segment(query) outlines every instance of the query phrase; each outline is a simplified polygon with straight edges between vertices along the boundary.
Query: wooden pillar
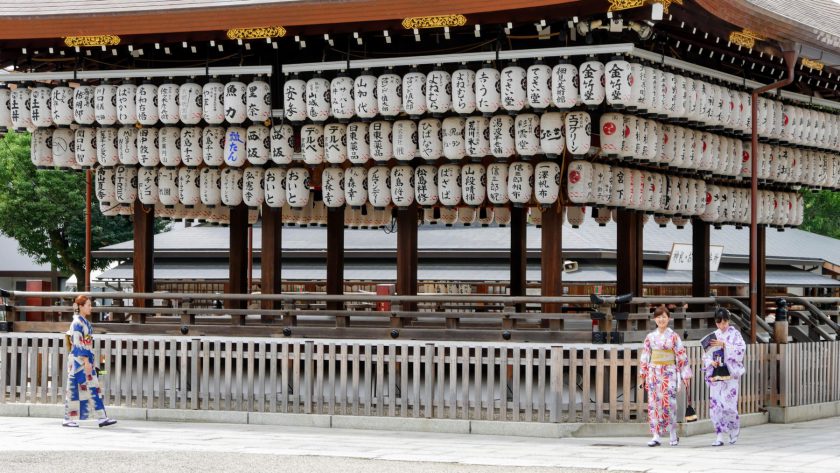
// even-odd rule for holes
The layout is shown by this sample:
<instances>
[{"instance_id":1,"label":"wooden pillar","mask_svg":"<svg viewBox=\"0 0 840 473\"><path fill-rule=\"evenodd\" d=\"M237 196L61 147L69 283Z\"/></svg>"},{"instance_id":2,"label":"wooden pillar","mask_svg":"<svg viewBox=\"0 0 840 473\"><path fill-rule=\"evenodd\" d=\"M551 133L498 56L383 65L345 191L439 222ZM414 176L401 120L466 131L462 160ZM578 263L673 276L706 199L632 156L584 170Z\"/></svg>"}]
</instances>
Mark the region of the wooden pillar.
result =
<instances>
[{"instance_id":1,"label":"wooden pillar","mask_svg":"<svg viewBox=\"0 0 840 473\"><path fill-rule=\"evenodd\" d=\"M328 295L342 295L344 291L344 208L329 208L327 220L327 250L326 273L326 291ZM326 307L330 310L343 310L344 306L343 302L328 302ZM341 327L347 327L349 321L347 317L340 317L336 316L336 326Z\"/></svg>"},{"instance_id":2,"label":"wooden pillar","mask_svg":"<svg viewBox=\"0 0 840 473\"><path fill-rule=\"evenodd\" d=\"M282 209L271 207L264 203L262 207L262 226L260 259L261 269L261 294L280 294L282 290L281 270L282 252ZM283 308L280 301L268 301L264 300L261 305L264 310L275 310ZM275 316L262 315L262 322L271 322L275 321Z\"/></svg>"},{"instance_id":3,"label":"wooden pillar","mask_svg":"<svg viewBox=\"0 0 840 473\"><path fill-rule=\"evenodd\" d=\"M527 242L526 237L527 215L528 211L527 207L511 206L511 229L510 246L511 250L510 261L510 296L523 296L526 294ZM516 304L516 312L525 312L524 304Z\"/></svg>"},{"instance_id":4,"label":"wooden pillar","mask_svg":"<svg viewBox=\"0 0 840 473\"><path fill-rule=\"evenodd\" d=\"M766 287L766 237L767 227L761 224L758 228L758 272L757 276L758 280L758 292L757 296L758 304L757 303L758 310L757 317L762 318L767 314L766 307L767 288Z\"/></svg>"},{"instance_id":5,"label":"wooden pillar","mask_svg":"<svg viewBox=\"0 0 840 473\"><path fill-rule=\"evenodd\" d=\"M562 227L563 223L562 206L559 202L544 210L542 214L541 243L541 295L546 296L563 296L563 265L564 261L562 247ZM547 303L542 306L543 313L561 313L563 304ZM543 325L553 330L563 330L563 320L554 319L547 322L543 320Z\"/></svg>"},{"instance_id":6,"label":"wooden pillar","mask_svg":"<svg viewBox=\"0 0 840 473\"><path fill-rule=\"evenodd\" d=\"M711 295L710 278L710 224L695 217L692 221L692 251L693 255L692 266L692 297L708 297ZM694 304L688 310L702 313L708 309L707 304ZM701 328L695 327L692 324L692 328Z\"/></svg>"},{"instance_id":7,"label":"wooden pillar","mask_svg":"<svg viewBox=\"0 0 840 473\"><path fill-rule=\"evenodd\" d=\"M243 294L247 292L247 264L248 208L243 203L229 209L230 220L229 227L229 240L230 245L229 256L229 293L236 294ZM225 307L231 309L244 309L247 305L244 300L226 300ZM244 324L245 316L231 315L232 322L239 325Z\"/></svg>"},{"instance_id":8,"label":"wooden pillar","mask_svg":"<svg viewBox=\"0 0 840 473\"><path fill-rule=\"evenodd\" d=\"M617 213L617 242L616 265L616 291L618 295L632 293L635 298L643 295L642 289L643 251L643 231L642 214L633 210L619 209ZM635 311L635 306L624 304L618 307L618 311Z\"/></svg>"},{"instance_id":9,"label":"wooden pillar","mask_svg":"<svg viewBox=\"0 0 840 473\"><path fill-rule=\"evenodd\" d=\"M134 234L133 277L133 291L137 293L149 293L154 292L154 219L155 215L154 206L148 206L137 201L134 206L134 223L133 230ZM153 301L148 299L134 299L134 307L150 307ZM146 314L132 314L131 319L132 323L145 323Z\"/></svg>"},{"instance_id":10,"label":"wooden pillar","mask_svg":"<svg viewBox=\"0 0 840 473\"><path fill-rule=\"evenodd\" d=\"M400 207L397 211L397 262L396 291L398 295L417 295L418 283L418 208L415 203L408 207ZM400 308L405 311L417 311L417 303L403 303ZM398 319L394 325L402 325L402 319Z\"/></svg>"}]
</instances>

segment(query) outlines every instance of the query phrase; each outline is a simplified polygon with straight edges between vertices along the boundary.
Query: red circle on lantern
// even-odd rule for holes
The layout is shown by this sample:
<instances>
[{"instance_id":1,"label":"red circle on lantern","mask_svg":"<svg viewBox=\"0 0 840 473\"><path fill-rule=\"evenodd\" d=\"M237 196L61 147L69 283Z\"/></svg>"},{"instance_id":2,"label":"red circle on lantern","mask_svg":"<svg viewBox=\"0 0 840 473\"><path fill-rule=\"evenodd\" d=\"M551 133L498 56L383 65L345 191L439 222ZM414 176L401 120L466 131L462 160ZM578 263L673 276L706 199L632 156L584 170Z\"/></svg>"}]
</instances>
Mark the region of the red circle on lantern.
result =
<instances>
[{"instance_id":1,"label":"red circle on lantern","mask_svg":"<svg viewBox=\"0 0 840 473\"><path fill-rule=\"evenodd\" d=\"M615 124L611 122L608 122L604 124L603 129L603 133L608 136L614 134L616 130L616 128Z\"/></svg>"},{"instance_id":2,"label":"red circle on lantern","mask_svg":"<svg viewBox=\"0 0 840 473\"><path fill-rule=\"evenodd\" d=\"M743 152L742 161L745 162L749 161L749 153L746 151Z\"/></svg>"},{"instance_id":3,"label":"red circle on lantern","mask_svg":"<svg viewBox=\"0 0 840 473\"><path fill-rule=\"evenodd\" d=\"M711 204L712 200L712 195L708 192L706 192L706 203L707 205Z\"/></svg>"},{"instance_id":4,"label":"red circle on lantern","mask_svg":"<svg viewBox=\"0 0 840 473\"><path fill-rule=\"evenodd\" d=\"M580 181L581 176L579 172L576 170L572 170L569 175L569 179L570 183L575 184Z\"/></svg>"}]
</instances>

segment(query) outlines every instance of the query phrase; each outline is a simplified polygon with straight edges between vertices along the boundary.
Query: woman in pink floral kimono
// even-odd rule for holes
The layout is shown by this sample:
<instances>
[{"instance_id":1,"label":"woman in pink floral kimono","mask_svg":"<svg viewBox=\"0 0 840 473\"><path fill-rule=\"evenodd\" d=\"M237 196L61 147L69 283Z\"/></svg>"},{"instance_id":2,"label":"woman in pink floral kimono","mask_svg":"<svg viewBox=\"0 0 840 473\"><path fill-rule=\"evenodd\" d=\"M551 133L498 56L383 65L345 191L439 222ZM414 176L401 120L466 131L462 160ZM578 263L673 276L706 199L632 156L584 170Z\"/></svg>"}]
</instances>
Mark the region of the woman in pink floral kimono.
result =
<instances>
[{"instance_id":1,"label":"woman in pink floral kimono","mask_svg":"<svg viewBox=\"0 0 840 473\"><path fill-rule=\"evenodd\" d=\"M667 430L670 435L670 445L675 446L679 444L677 432L677 403L676 396L681 378L685 383L692 377L692 371L689 365L686 350L678 334L668 327L670 320L670 312L663 306L659 306L653 315L657 328L646 336L640 360L639 381L645 386L648 397L648 415L652 437L647 446L654 447L661 445L660 436Z\"/></svg>"},{"instance_id":2,"label":"woman in pink floral kimono","mask_svg":"<svg viewBox=\"0 0 840 473\"><path fill-rule=\"evenodd\" d=\"M740 378L745 371L743 362L746 350L746 345L739 330L730 325L730 315L727 309L721 308L715 312L715 321L718 329L714 333L716 339L710 342L710 346L704 354L704 364L705 378L710 388L710 417L715 427L716 439L712 446L723 446L723 433L729 433L729 444L735 444L738 439L740 431L740 418L737 410ZM728 373L721 377L719 368L725 366Z\"/></svg>"}]
</instances>

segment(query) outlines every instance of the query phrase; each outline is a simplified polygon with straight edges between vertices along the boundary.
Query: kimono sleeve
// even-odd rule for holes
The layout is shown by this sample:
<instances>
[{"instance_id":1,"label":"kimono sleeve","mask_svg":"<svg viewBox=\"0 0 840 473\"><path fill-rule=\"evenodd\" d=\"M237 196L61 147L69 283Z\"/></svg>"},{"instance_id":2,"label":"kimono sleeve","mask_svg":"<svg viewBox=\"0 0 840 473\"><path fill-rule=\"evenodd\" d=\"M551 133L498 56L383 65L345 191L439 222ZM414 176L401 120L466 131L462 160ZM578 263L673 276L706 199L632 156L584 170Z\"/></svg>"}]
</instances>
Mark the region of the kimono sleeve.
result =
<instances>
[{"instance_id":1,"label":"kimono sleeve","mask_svg":"<svg viewBox=\"0 0 840 473\"><path fill-rule=\"evenodd\" d=\"M649 334L645 339L640 357L640 361L639 374L642 377L647 377L649 371L651 355L651 340Z\"/></svg>"},{"instance_id":2,"label":"kimono sleeve","mask_svg":"<svg viewBox=\"0 0 840 473\"><path fill-rule=\"evenodd\" d=\"M680 337L674 332L674 350L677 368L683 380L691 379L693 375L693 371L690 365L686 349Z\"/></svg>"},{"instance_id":3,"label":"kimono sleeve","mask_svg":"<svg viewBox=\"0 0 840 473\"><path fill-rule=\"evenodd\" d=\"M731 327L724 336L726 345L724 350L725 356L725 363L732 378L739 379L745 373L744 360L746 349L746 345L739 330Z\"/></svg>"},{"instance_id":4,"label":"kimono sleeve","mask_svg":"<svg viewBox=\"0 0 840 473\"><path fill-rule=\"evenodd\" d=\"M717 350L712 349L711 348L703 351L702 357L703 363L703 370L704 378L708 384L709 383L715 366L711 365L714 361L714 356Z\"/></svg>"},{"instance_id":5,"label":"kimono sleeve","mask_svg":"<svg viewBox=\"0 0 840 473\"><path fill-rule=\"evenodd\" d=\"M73 356L80 357L86 357L93 363L94 356L91 350L83 347L83 340L85 336L84 331L84 325L75 321L71 324L69 335L71 336L73 347L71 352Z\"/></svg>"}]
</instances>

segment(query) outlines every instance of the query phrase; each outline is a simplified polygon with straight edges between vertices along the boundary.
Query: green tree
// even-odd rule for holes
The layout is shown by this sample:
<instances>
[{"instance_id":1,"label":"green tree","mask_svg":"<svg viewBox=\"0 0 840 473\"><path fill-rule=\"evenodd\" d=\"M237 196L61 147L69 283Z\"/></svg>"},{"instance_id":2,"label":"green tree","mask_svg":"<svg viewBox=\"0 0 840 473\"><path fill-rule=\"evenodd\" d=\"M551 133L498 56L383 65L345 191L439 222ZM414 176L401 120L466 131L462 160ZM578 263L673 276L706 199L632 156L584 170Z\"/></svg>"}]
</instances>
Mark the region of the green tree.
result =
<instances>
[{"instance_id":1,"label":"green tree","mask_svg":"<svg viewBox=\"0 0 840 473\"><path fill-rule=\"evenodd\" d=\"M31 257L41 264L51 264L63 273L75 275L78 281L85 281L85 173L51 170L37 170L30 160L30 134L9 132L0 141L0 232L17 240L23 253ZM132 221L125 217L106 217L101 214L95 198L92 203L92 249L133 239ZM111 261L98 259L93 261L93 269L101 269ZM161 231L165 226L158 221L155 231Z\"/></svg>"},{"instance_id":2,"label":"green tree","mask_svg":"<svg viewBox=\"0 0 840 473\"><path fill-rule=\"evenodd\" d=\"M803 222L800 228L804 230L831 237L840 239L840 193L825 190L817 193L809 192L804 192L804 205L805 209Z\"/></svg>"}]
</instances>

